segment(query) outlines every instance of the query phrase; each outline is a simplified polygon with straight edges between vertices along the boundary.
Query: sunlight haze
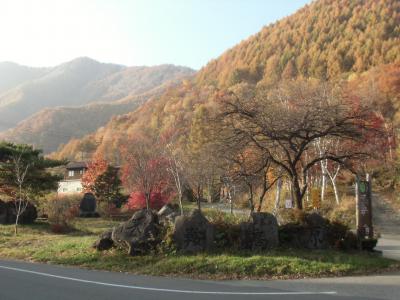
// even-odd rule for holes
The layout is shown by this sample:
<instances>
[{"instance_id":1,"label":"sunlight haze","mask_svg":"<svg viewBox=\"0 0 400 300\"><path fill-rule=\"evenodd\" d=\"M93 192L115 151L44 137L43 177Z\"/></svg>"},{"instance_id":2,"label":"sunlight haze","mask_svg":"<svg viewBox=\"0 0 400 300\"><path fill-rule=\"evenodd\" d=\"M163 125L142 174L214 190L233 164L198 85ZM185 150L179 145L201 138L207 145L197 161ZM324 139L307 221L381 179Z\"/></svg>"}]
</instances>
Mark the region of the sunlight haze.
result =
<instances>
[{"instance_id":1,"label":"sunlight haze","mask_svg":"<svg viewBox=\"0 0 400 300\"><path fill-rule=\"evenodd\" d=\"M38 1L2 0L0 4L0 34L1 40L0 61L11 61L30 66L52 66L82 56L87 56L103 62L110 62L128 65L154 65L168 63L187 66L198 69L206 64L209 60L217 57L230 47L258 31L265 25L292 13L309 1L304 0L276 1L255 0L249 1L230 0L206 1L195 0L187 1L181 0L123 1L58 1L42 0Z\"/></svg>"}]
</instances>

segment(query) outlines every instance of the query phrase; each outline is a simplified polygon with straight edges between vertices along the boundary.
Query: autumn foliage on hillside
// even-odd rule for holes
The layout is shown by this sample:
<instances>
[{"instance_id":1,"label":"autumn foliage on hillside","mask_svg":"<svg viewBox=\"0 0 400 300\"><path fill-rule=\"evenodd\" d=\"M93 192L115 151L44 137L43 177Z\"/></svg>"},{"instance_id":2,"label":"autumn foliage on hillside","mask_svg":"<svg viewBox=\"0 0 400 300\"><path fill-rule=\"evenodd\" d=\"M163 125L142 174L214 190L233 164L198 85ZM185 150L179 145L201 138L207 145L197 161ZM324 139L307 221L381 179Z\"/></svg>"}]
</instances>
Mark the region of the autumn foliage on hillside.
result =
<instances>
[{"instance_id":1,"label":"autumn foliage on hillside","mask_svg":"<svg viewBox=\"0 0 400 300\"><path fill-rule=\"evenodd\" d=\"M186 80L176 87L167 89L162 95L151 100L135 111L115 118L105 127L89 136L98 142L96 153L115 163L122 161L127 165L123 181L130 191L143 194L134 194L133 199L142 199L144 195L149 206L154 190L145 192L142 178L131 178L138 156L136 145L144 141L137 142L149 133L157 138L169 132L180 132L172 144L183 167L185 183L190 186L198 200L203 199L212 200L215 187L221 184L220 179L230 173L225 171L226 161L218 156L218 140L226 133L215 124L215 118L221 110L220 99L230 95L237 95L246 103L254 103L252 109L279 122L287 121L288 129L302 125L301 116L316 112L321 124L327 125L328 118L343 117L342 112L353 114L354 124L346 119L348 127L342 128L346 138L337 139L334 132L325 139L309 140L297 159L296 164L283 177L298 181L299 198L307 197L307 190L327 178L334 184L338 174L344 167L354 169L353 160L360 167L360 157L374 153L377 160L394 159L395 133L400 121L398 100L399 96L400 45L398 41L400 30L400 5L398 1L348 1L320 0L312 3L291 16L264 28L261 32L244 41L204 67L194 80ZM152 142L146 141L147 146L142 149L148 163L142 166L158 176L154 170L165 170L159 139L155 138ZM283 167L274 162L274 181L281 174ZM66 146L72 155L79 147L79 140ZM303 101L316 105L308 109L294 108ZM169 176L163 176L155 180L163 191L167 185L163 180ZM329 105L329 93L339 104L336 111ZM256 99L257 93L266 96L254 102L246 102L245 99ZM258 189L263 181L258 174L254 178ZM277 104L285 99L287 105L280 109ZM299 90L292 95L281 93L292 90ZM368 115L357 109L368 108ZM304 165L307 169L307 178L303 177ZM154 151L158 155L145 154L149 150ZM326 101L320 108L317 100ZM321 108L326 106L329 112L321 112ZM299 140L303 138L300 127ZM319 122L312 129L314 134ZM352 134L346 137L346 129ZM324 86L329 89L319 91ZM363 165L364 172L369 168ZM292 179L301 173L301 177Z\"/></svg>"},{"instance_id":2,"label":"autumn foliage on hillside","mask_svg":"<svg viewBox=\"0 0 400 300\"><path fill-rule=\"evenodd\" d=\"M400 2L395 0L375 0L359 1L337 0L319 0L307 5L294 14L264 28L258 33L226 52L217 59L210 62L196 77L199 82L216 83L224 87L241 82L270 84L282 79L287 79L297 77L311 77L330 80L344 77L351 73L361 73L368 70L372 67L400 61L400 44L398 40L400 32Z\"/></svg>"},{"instance_id":3,"label":"autumn foliage on hillside","mask_svg":"<svg viewBox=\"0 0 400 300\"><path fill-rule=\"evenodd\" d=\"M352 1L320 0L312 3L292 15L264 28L260 32L227 51L204 67L193 81L187 80L177 87L167 89L161 96L145 104L134 112L114 118L109 124L90 136L100 144L97 151L110 160L116 160L111 153L120 147L126 133L135 134L143 128L151 128L163 132L173 127L182 128L186 131L190 128L194 112L203 108L215 112L214 98L221 88L236 90L242 85L270 87L282 80L299 77L335 80L349 78L353 83L355 77L370 77L372 73L379 74L378 78L396 74L400 60L400 45L398 41L400 30L400 2L393 0L384 0ZM73 140L60 150L60 157L73 156L79 151L79 140ZM379 103L387 106L389 102L397 108L394 98L387 97L387 101ZM379 83L378 91L387 90L383 85ZM384 111L394 111L388 108Z\"/></svg>"}]
</instances>

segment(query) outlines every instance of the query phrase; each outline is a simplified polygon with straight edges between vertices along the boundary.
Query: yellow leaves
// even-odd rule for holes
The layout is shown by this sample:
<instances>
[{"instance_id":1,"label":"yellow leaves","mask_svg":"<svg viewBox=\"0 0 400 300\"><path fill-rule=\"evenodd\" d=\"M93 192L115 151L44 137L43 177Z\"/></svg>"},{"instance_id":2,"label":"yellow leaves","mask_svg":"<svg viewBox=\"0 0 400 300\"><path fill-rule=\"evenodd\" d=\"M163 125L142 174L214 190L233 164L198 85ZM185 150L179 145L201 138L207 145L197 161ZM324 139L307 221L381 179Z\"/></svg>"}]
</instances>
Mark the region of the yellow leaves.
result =
<instances>
[{"instance_id":1,"label":"yellow leaves","mask_svg":"<svg viewBox=\"0 0 400 300\"><path fill-rule=\"evenodd\" d=\"M320 190L317 188L312 188L311 191L311 199L312 205L314 209L319 209L321 207L321 203Z\"/></svg>"}]
</instances>

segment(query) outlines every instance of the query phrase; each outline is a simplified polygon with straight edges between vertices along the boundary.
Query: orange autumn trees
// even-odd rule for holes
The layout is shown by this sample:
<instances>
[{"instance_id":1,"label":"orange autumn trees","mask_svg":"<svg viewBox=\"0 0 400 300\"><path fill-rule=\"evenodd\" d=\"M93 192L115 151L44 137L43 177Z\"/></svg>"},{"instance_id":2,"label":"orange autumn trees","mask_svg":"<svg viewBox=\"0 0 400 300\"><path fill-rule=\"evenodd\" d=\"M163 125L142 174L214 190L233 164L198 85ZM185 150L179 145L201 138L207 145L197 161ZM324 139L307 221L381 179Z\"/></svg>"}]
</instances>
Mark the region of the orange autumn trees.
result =
<instances>
[{"instance_id":1,"label":"orange autumn trees","mask_svg":"<svg viewBox=\"0 0 400 300\"><path fill-rule=\"evenodd\" d=\"M88 169L86 171L83 175L82 177L82 181L83 191L85 192L89 192L94 193L94 185L96 180L98 176L102 174L106 171L108 164L106 160L101 156L100 155L96 155L92 161L87 164Z\"/></svg>"},{"instance_id":2,"label":"orange autumn trees","mask_svg":"<svg viewBox=\"0 0 400 300\"><path fill-rule=\"evenodd\" d=\"M265 157L278 169L282 170L290 180L292 196L298 209L303 209L303 199L308 189L309 173L320 162L326 160L349 166L349 162L368 157L369 153L368 149L359 147L349 147L345 145L365 145L370 138L386 138L378 121L379 117L363 102L351 103L344 97L341 87L315 81L296 80L280 84L277 88L266 91L260 90L250 97L238 96L232 93L225 95L221 101L222 112L220 118L224 124L230 128L233 135L231 141L243 143L256 147L261 154L260 158ZM335 151L327 151L321 154L314 150L314 144L321 138L326 139L339 139L341 146Z\"/></svg>"}]
</instances>

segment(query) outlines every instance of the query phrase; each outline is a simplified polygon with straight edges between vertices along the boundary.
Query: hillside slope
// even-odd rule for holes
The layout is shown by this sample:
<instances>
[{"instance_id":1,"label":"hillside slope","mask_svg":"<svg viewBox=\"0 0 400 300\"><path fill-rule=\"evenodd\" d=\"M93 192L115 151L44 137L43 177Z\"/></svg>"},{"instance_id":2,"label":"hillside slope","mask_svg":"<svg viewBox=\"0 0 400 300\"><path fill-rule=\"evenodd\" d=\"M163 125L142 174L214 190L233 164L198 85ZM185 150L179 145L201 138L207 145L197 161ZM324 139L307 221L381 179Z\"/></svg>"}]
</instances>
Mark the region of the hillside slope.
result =
<instances>
[{"instance_id":1,"label":"hillside slope","mask_svg":"<svg viewBox=\"0 0 400 300\"><path fill-rule=\"evenodd\" d=\"M50 70L49 68L33 68L19 65L15 63L11 62L0 62L0 95L6 91L10 89L14 88L23 83L40 77Z\"/></svg>"},{"instance_id":2,"label":"hillside slope","mask_svg":"<svg viewBox=\"0 0 400 300\"><path fill-rule=\"evenodd\" d=\"M300 76L327 79L345 78L352 73L360 73L366 71L371 67L400 61L400 2L395 0L318 0L304 7L292 15L264 28L258 33L227 51L217 59L212 61L198 73L198 81L223 86L228 86L241 81L256 83L262 81L268 82Z\"/></svg>"},{"instance_id":3,"label":"hillside slope","mask_svg":"<svg viewBox=\"0 0 400 300\"><path fill-rule=\"evenodd\" d=\"M150 99L161 95L164 90L175 85L183 79L188 77L193 71L175 67L175 70L170 70L167 72L160 72L156 81L152 81L134 90L133 94L112 102L105 102L104 97L102 98L103 102L96 102L85 105L67 107L63 106L43 109L22 121L16 126L0 133L0 140L5 140L30 144L42 149L46 154L57 150L59 146L66 143L72 138L79 138L98 129L100 127L105 125L112 117L133 111L138 107ZM155 82L161 83L156 88L150 89ZM156 76L157 72L150 71L150 76ZM146 92L136 94L136 90ZM168 66L165 68L169 69L172 67ZM130 79L124 79L125 82ZM135 82L142 82L138 80Z\"/></svg>"},{"instance_id":4,"label":"hillside slope","mask_svg":"<svg viewBox=\"0 0 400 300\"><path fill-rule=\"evenodd\" d=\"M149 127L161 132L172 127L183 129L182 139L188 138L193 121L206 111L214 109L215 105L213 99L220 89L229 88L234 89L244 84L252 86L259 85L271 86L280 81L298 77L311 77L330 80L345 79L352 79L373 68L400 62L400 2L396 0L373 0L357 1L335 0L318 0L301 9L294 14L266 27L259 32L226 52L200 70L193 81L187 81L175 88L164 93L156 100L150 101L134 112L114 119L99 131L85 138L96 140L99 144L97 151L112 159L116 150L126 138L127 134L133 134L138 130ZM79 140L74 140L61 149L56 156L75 157L80 144Z\"/></svg>"},{"instance_id":5,"label":"hillside slope","mask_svg":"<svg viewBox=\"0 0 400 300\"><path fill-rule=\"evenodd\" d=\"M108 102L118 100L129 95L139 94L150 90L170 80L192 73L193 71L189 68L167 65L151 67L127 67L119 65L100 63L87 57L82 57L50 69L41 76L25 82L0 94L0 130L11 128L21 121L44 108L63 106L78 106L94 102L103 101Z\"/></svg>"},{"instance_id":6,"label":"hillside slope","mask_svg":"<svg viewBox=\"0 0 400 300\"><path fill-rule=\"evenodd\" d=\"M64 107L47 108L33 115L27 119L19 123L17 127L8 130L0 134L0 139L22 143L26 143L31 144L38 148L43 149L44 153L49 153L57 150L59 146L67 142L72 138L78 138L96 130L107 123L113 116L123 114L127 112L132 111L152 97L160 94L163 89L160 88L153 91L139 95L129 96L119 101L108 103L92 103L84 106Z\"/></svg>"}]
</instances>

